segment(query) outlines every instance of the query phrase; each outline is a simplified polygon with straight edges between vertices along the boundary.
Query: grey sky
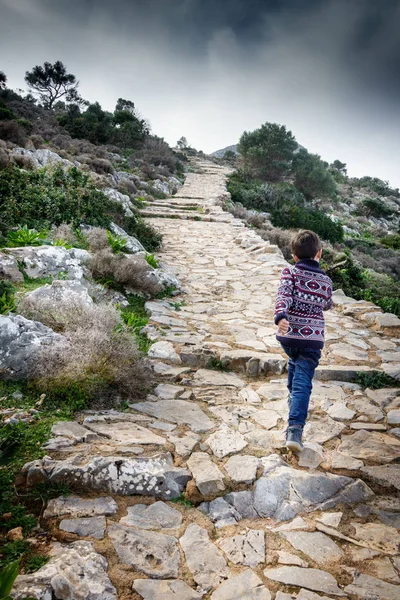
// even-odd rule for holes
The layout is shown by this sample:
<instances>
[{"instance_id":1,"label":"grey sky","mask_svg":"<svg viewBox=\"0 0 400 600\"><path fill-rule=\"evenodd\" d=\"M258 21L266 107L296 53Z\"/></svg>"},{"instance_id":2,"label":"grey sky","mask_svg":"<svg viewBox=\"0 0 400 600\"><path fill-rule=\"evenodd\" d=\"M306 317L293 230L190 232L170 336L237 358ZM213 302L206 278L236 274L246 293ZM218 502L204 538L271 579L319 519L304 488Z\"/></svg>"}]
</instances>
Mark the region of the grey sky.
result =
<instances>
[{"instance_id":1,"label":"grey sky","mask_svg":"<svg viewBox=\"0 0 400 600\"><path fill-rule=\"evenodd\" d=\"M400 0L71 0L0 0L0 69L6 71L11 88L24 87L23 73L36 64L60 59L79 78L81 94L90 101L98 100L104 107L112 110L118 97L132 99L143 116L149 119L154 132L173 144L183 134L195 148L209 152L236 142L244 130L251 130L268 121L286 124L301 144L330 161L338 158L347 163L350 175L374 175L389 180L392 185L400 186L400 122L398 108L400 57Z\"/></svg>"}]
</instances>

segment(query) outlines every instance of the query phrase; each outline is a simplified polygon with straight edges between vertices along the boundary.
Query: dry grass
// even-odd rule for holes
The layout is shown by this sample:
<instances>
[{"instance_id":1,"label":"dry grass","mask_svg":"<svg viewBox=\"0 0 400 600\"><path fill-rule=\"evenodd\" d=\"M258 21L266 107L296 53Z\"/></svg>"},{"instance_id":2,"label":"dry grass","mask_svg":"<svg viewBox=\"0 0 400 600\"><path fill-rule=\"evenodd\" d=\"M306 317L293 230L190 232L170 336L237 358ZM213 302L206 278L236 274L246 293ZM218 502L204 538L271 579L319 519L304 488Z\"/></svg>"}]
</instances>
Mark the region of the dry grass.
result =
<instances>
[{"instance_id":1,"label":"dry grass","mask_svg":"<svg viewBox=\"0 0 400 600\"><path fill-rule=\"evenodd\" d=\"M86 237L89 246L89 250L94 253L96 253L102 250L109 248L109 243L106 229L95 227L84 233Z\"/></svg>"},{"instance_id":2,"label":"dry grass","mask_svg":"<svg viewBox=\"0 0 400 600\"><path fill-rule=\"evenodd\" d=\"M114 255L111 250L107 248L99 251L95 253L89 265L94 279L102 281L110 281L126 289L144 293L150 296L154 296L162 291L162 285L155 279L154 271L142 256L137 254L132 256L122 255Z\"/></svg>"},{"instance_id":3,"label":"dry grass","mask_svg":"<svg viewBox=\"0 0 400 600\"><path fill-rule=\"evenodd\" d=\"M134 399L143 393L147 386L149 375L139 359L139 353L133 336L120 322L117 310L109 305L94 306L83 308L69 305L63 307L58 304L56 318L63 329L64 341L42 349L36 361L31 375L45 392L70 386L80 386L93 398L101 395L104 399L117 394L128 399ZM42 314L42 322L50 323L54 316L48 317L45 313L46 302L41 306Z\"/></svg>"},{"instance_id":4,"label":"dry grass","mask_svg":"<svg viewBox=\"0 0 400 600\"><path fill-rule=\"evenodd\" d=\"M67 243L73 244L76 243L76 236L71 226L67 223L63 223L58 226L53 226L48 237L53 241L61 240Z\"/></svg>"}]
</instances>

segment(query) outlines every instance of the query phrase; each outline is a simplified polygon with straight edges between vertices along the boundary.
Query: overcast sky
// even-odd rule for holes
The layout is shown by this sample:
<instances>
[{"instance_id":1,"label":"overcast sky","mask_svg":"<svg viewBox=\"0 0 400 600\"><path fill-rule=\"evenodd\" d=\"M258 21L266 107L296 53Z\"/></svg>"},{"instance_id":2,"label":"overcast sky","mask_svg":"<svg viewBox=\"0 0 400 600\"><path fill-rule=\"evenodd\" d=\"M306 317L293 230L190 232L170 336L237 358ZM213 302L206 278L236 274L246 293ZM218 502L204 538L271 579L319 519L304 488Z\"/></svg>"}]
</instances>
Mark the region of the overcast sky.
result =
<instances>
[{"instance_id":1,"label":"overcast sky","mask_svg":"<svg viewBox=\"0 0 400 600\"><path fill-rule=\"evenodd\" d=\"M113 110L118 96L133 100L142 115L150 121L153 132L173 144L183 134L195 148L210 152L237 142L243 131L255 129L267 121L285 124L301 144L330 162L337 158L348 164L349 174L359 176L367 174L389 180L392 185L400 186L400 128L399 105L400 79L400 0L0 0L0 69L7 74L11 88L24 88L24 72L45 61L61 60L79 79L81 95L90 101L98 100L104 108Z\"/></svg>"}]
</instances>

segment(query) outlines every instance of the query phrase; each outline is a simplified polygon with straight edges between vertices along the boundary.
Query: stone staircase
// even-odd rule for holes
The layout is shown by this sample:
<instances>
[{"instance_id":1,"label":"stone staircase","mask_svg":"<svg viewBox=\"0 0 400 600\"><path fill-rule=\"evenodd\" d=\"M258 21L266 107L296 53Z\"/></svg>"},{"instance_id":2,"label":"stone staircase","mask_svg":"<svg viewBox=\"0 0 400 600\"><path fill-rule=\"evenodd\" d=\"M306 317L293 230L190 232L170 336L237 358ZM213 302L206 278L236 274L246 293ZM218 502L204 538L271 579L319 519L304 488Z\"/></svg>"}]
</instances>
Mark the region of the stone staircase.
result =
<instances>
[{"instance_id":1,"label":"stone staircase","mask_svg":"<svg viewBox=\"0 0 400 600\"><path fill-rule=\"evenodd\" d=\"M163 248L158 259L184 283L184 293L174 298L148 302L148 334L155 342L148 353L158 384L145 401L131 403L127 411L84 412L73 422L58 422L47 445L48 457L25 466L24 473L28 486L40 482L67 482L75 493L50 501L43 515L43 525L50 529L55 540L51 562L34 574L18 577L14 597L86 599L179 600L327 600L339 597L351 600L398 600L400 596L400 388L364 389L353 381L359 371L385 373L400 378L400 320L365 302L361 303L336 293L336 309L327 314L327 344L315 382L305 434L306 448L298 458L283 448L286 414L285 359L276 340L272 317L275 293L284 260L278 248L264 241L216 203L226 196L226 168L198 160L178 196L150 203L141 212L163 235Z\"/></svg>"}]
</instances>

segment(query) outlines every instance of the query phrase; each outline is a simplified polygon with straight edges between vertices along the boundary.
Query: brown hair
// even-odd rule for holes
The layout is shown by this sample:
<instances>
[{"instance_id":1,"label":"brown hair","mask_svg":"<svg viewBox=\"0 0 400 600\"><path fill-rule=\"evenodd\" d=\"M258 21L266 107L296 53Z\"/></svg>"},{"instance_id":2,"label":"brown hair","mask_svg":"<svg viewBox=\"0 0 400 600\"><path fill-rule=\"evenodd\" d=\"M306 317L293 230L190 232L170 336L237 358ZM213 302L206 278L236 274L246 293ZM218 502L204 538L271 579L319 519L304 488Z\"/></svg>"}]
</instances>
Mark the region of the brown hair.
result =
<instances>
[{"instance_id":1,"label":"brown hair","mask_svg":"<svg viewBox=\"0 0 400 600\"><path fill-rule=\"evenodd\" d=\"M294 235L291 241L291 246L292 254L296 256L300 259L313 259L322 247L321 242L317 234L312 231L308 230L301 230Z\"/></svg>"}]
</instances>

